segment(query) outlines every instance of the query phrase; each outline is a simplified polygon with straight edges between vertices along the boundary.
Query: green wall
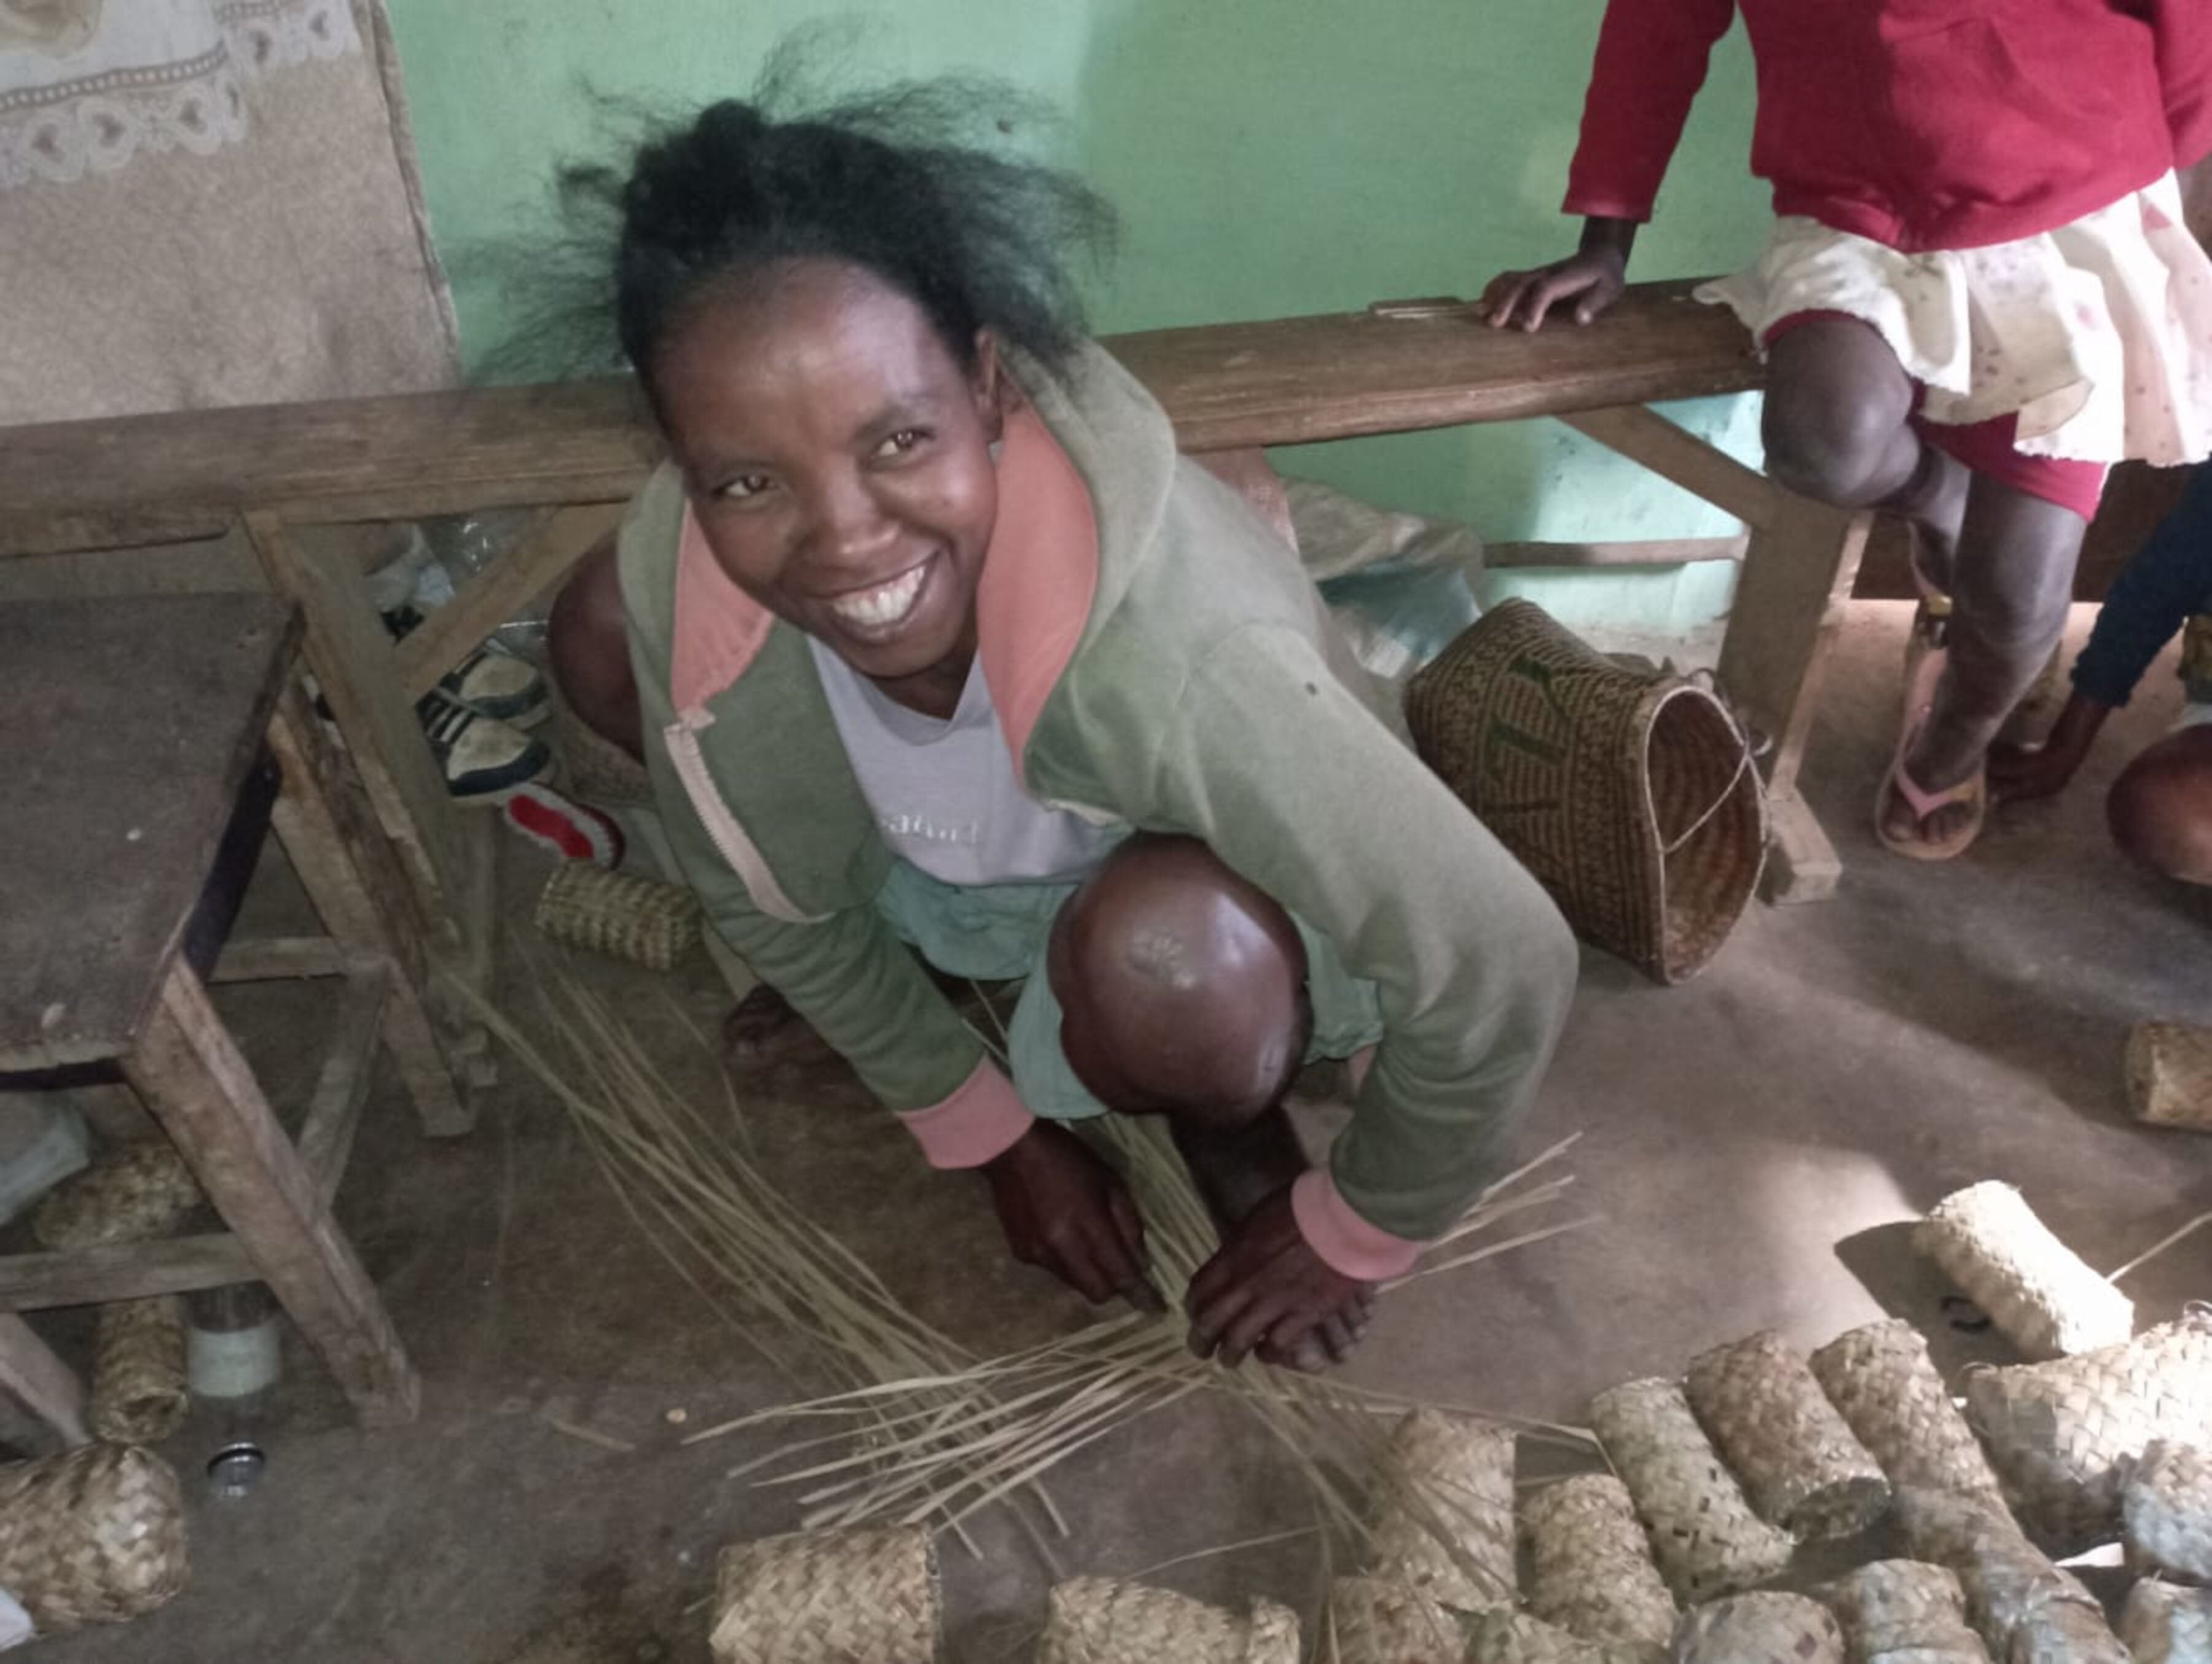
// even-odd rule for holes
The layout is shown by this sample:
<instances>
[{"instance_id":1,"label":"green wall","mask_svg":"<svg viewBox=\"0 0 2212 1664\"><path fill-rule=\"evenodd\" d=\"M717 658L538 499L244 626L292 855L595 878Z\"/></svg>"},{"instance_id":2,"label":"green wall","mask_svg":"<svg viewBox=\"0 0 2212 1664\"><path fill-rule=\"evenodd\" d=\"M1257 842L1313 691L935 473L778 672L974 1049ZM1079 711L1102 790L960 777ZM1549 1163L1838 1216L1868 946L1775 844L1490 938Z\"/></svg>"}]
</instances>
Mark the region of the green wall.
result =
<instances>
[{"instance_id":1,"label":"green wall","mask_svg":"<svg viewBox=\"0 0 2212 1664\"><path fill-rule=\"evenodd\" d=\"M793 26L854 17L852 73L863 79L980 68L1040 94L1067 115L1066 131L1048 142L1115 200L1125 220L1121 258L1091 288L1102 331L1355 308L1379 297L1476 292L1496 270L1565 252L1575 228L1557 213L1602 0L916 0L864 14L806 0L390 0L435 233L452 264L465 351L477 362L514 331L496 262L474 252L544 225L552 164L605 146L592 92L676 109L745 89L764 52ZM1533 422L1285 451L1282 465L1396 506L1468 519L1492 539L1655 537L1714 534L1731 528L1711 510L1548 422ZM1723 270L1753 253L1765 226L1764 192L1747 174L1751 72L1739 32L1724 44L1635 269L1645 278ZM1695 568L1684 574L1587 577L1551 586L1561 611L1686 627L1725 604L1725 579ZM1686 418L1741 452L1756 448L1749 402L1728 399L1688 410Z\"/></svg>"}]
</instances>

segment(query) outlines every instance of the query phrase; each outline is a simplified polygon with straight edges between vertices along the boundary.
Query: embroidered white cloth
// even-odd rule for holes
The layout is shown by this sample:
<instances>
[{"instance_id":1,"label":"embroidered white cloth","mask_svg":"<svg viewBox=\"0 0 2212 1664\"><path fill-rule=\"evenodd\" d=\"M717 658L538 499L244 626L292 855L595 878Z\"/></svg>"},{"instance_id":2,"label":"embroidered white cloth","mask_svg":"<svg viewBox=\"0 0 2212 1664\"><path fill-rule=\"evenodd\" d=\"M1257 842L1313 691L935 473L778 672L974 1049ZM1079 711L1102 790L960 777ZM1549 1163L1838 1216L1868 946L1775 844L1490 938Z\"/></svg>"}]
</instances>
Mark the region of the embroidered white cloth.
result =
<instances>
[{"instance_id":1,"label":"embroidered white cloth","mask_svg":"<svg viewBox=\"0 0 2212 1664\"><path fill-rule=\"evenodd\" d=\"M1774 325L1804 312L1840 312L1872 325L1926 392L1923 414L1932 422L1966 424L2018 412L2018 449L2027 453L2109 464L2136 458L2165 467L2197 461L2212 452L2212 261L2185 228L2179 185L2172 175L2073 223L2038 236L1980 248L1911 254L1796 216L1781 220L1764 255L1750 269L1699 288L1699 298L1729 305L1762 342Z\"/></svg>"},{"instance_id":2,"label":"embroidered white cloth","mask_svg":"<svg viewBox=\"0 0 2212 1664\"><path fill-rule=\"evenodd\" d=\"M120 168L140 153L182 150L205 156L244 137L250 122L241 78L307 61L359 52L361 40L348 0L0 0L0 189L40 182L64 183Z\"/></svg>"}]
</instances>

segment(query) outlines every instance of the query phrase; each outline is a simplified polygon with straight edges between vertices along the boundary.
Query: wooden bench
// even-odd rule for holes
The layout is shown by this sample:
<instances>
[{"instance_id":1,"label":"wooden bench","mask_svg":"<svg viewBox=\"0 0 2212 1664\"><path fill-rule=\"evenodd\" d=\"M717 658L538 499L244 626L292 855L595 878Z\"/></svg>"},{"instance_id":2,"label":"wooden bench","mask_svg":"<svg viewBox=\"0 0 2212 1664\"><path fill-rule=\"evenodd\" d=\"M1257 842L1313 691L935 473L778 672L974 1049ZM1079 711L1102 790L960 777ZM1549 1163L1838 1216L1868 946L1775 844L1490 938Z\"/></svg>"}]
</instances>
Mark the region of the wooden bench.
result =
<instances>
[{"instance_id":1,"label":"wooden bench","mask_svg":"<svg viewBox=\"0 0 2212 1664\"><path fill-rule=\"evenodd\" d=\"M0 557L98 550L213 536L242 525L275 587L299 599L307 619L306 656L349 743L381 820L399 845L425 912L458 947L482 933L483 877L416 725L410 702L498 623L605 537L659 453L632 385L618 380L18 428L0 441ZM1641 285L1598 325L1527 335L1490 331L1463 306L1425 306L1122 335L1106 343L1161 398L1186 451L1205 453L1552 415L1743 520L1749 532L1720 679L1739 711L1775 742L1766 762L1778 825L1771 898L1808 901L1833 890L1838 864L1795 792L1827 642L1852 583L1870 521L1801 500L1645 407L1650 403L1744 391L1759 386L1762 368L1731 316L1690 300L1688 283ZM313 557L295 534L302 525L518 507L545 511L511 553L396 647L376 621L362 575L346 562ZM1681 559L1680 545L1654 545L1651 558Z\"/></svg>"}]
</instances>

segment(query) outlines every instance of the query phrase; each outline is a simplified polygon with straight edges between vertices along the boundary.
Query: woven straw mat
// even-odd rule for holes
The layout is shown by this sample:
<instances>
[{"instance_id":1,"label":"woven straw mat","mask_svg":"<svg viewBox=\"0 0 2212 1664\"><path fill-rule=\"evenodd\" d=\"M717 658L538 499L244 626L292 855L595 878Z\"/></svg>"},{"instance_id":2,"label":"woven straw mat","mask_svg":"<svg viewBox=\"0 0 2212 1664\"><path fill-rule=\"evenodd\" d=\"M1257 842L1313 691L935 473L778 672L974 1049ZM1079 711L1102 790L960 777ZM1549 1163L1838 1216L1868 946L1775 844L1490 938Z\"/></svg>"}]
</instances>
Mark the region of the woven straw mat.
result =
<instances>
[{"instance_id":1,"label":"woven straw mat","mask_svg":"<svg viewBox=\"0 0 2212 1664\"><path fill-rule=\"evenodd\" d=\"M1417 1591L1378 1577L1343 1577L1332 1585L1328 1623L1334 1635L1335 1664L1455 1664L1462 1656L1465 1641L1459 1619L1437 1603ZM1325 1640L1320 1656L1330 1657Z\"/></svg>"},{"instance_id":2,"label":"woven straw mat","mask_svg":"<svg viewBox=\"0 0 2212 1664\"><path fill-rule=\"evenodd\" d=\"M1404 710L1423 759L1549 890L1576 931L1666 984L1702 969L1729 935L1758 883L1768 831L1763 789L1741 732L1722 703L1702 685L1677 676L1628 671L1603 657L1527 600L1509 599L1486 614L1410 682Z\"/></svg>"},{"instance_id":3,"label":"woven straw mat","mask_svg":"<svg viewBox=\"0 0 2212 1664\"><path fill-rule=\"evenodd\" d=\"M1844 1637L1833 1615L1816 1600L1797 1594L1756 1592L1720 1600L1683 1616L1672 1654L1676 1664L1846 1664Z\"/></svg>"},{"instance_id":4,"label":"woven straw mat","mask_svg":"<svg viewBox=\"0 0 2212 1664\"><path fill-rule=\"evenodd\" d=\"M32 1217L33 1235L44 1248L58 1250L155 1240L173 1234L202 1200L200 1190L181 1157L167 1138L153 1137L106 1145L89 1168L64 1183L38 1205Z\"/></svg>"},{"instance_id":5,"label":"woven straw mat","mask_svg":"<svg viewBox=\"0 0 2212 1664\"><path fill-rule=\"evenodd\" d=\"M658 879L611 872L584 861L569 861L557 866L541 893L534 914L538 928L549 938L567 946L620 958L659 971L668 971L701 937L701 912L696 896L690 889Z\"/></svg>"},{"instance_id":6,"label":"woven straw mat","mask_svg":"<svg viewBox=\"0 0 2212 1664\"><path fill-rule=\"evenodd\" d=\"M181 1424L189 1406L185 1324L181 1301L173 1295L109 1303L100 1308L94 1361L88 1406L88 1425L98 1437L122 1443L153 1443L170 1436Z\"/></svg>"},{"instance_id":7,"label":"woven straw mat","mask_svg":"<svg viewBox=\"0 0 2212 1664\"><path fill-rule=\"evenodd\" d=\"M1862 1566L1819 1592L1837 1618L1853 1660L1873 1661L1902 1655L1919 1664L1989 1664L1989 1655L1979 1637L1966 1625L1965 1596L1956 1575L1943 1567L1912 1560L1881 1560Z\"/></svg>"},{"instance_id":8,"label":"woven straw mat","mask_svg":"<svg viewBox=\"0 0 2212 1664\"><path fill-rule=\"evenodd\" d=\"M2151 1125L2212 1131L2212 1030L2172 1022L2149 1021L2138 1023L2130 1030L2125 1053L2125 1071L2130 1108L2136 1119Z\"/></svg>"},{"instance_id":9,"label":"woven straw mat","mask_svg":"<svg viewBox=\"0 0 2212 1664\"><path fill-rule=\"evenodd\" d=\"M2011 1186L1986 1181L1945 1198L1913 1231L1912 1244L1971 1297L2024 1355L2037 1361L2075 1354L2126 1340L2133 1333L2133 1304L2054 1236Z\"/></svg>"},{"instance_id":10,"label":"woven straw mat","mask_svg":"<svg viewBox=\"0 0 2212 1664\"><path fill-rule=\"evenodd\" d=\"M1758 1518L1700 1428L1680 1388L1670 1382L1649 1380L1623 1384L1599 1395L1590 1405L1589 1424L1633 1499L1656 1561L1676 1597L1687 1605L1741 1591L1778 1575L1788 1564L1793 1549L1790 1536Z\"/></svg>"},{"instance_id":11,"label":"woven straw mat","mask_svg":"<svg viewBox=\"0 0 2212 1664\"><path fill-rule=\"evenodd\" d=\"M185 1524L176 1474L156 1455L136 1447L94 1442L58 1454L0 1469L0 1586L15 1596L41 1632L58 1632L88 1624L127 1620L159 1607L183 1588L188 1572Z\"/></svg>"},{"instance_id":12,"label":"woven straw mat","mask_svg":"<svg viewBox=\"0 0 2212 1664\"><path fill-rule=\"evenodd\" d=\"M1533 1615L1583 1639L1663 1649L1670 1642L1677 1614L1672 1595L1654 1563L1626 1486L1612 1475L1590 1474L1565 1479L1524 1495L1520 1521L1529 1570L1528 1604Z\"/></svg>"},{"instance_id":13,"label":"woven straw mat","mask_svg":"<svg viewBox=\"0 0 2212 1664\"><path fill-rule=\"evenodd\" d=\"M2002 1507L1998 1480L1930 1358L1926 1339L1907 1321L1886 1320L1849 1331L1811 1355L1810 1367L1816 1380L1862 1444L1872 1454L1894 1486L1973 1494Z\"/></svg>"},{"instance_id":14,"label":"woven straw mat","mask_svg":"<svg viewBox=\"0 0 2212 1664\"><path fill-rule=\"evenodd\" d=\"M1514 1510L1516 1437L1511 1430L1487 1422L1423 1409L1409 1412L1397 1425L1378 1465L1371 1529L1372 1574L1413 1588L1449 1606L1470 1611L1515 1602L1517 1587Z\"/></svg>"},{"instance_id":15,"label":"woven straw mat","mask_svg":"<svg viewBox=\"0 0 2212 1664\"><path fill-rule=\"evenodd\" d=\"M2172 1581L2212 1585L2212 1459L2203 1448L2154 1439L2128 1474L2123 1486L2123 1519L2130 1564L2147 1575L2154 1574Z\"/></svg>"},{"instance_id":16,"label":"woven straw mat","mask_svg":"<svg viewBox=\"0 0 2212 1664\"><path fill-rule=\"evenodd\" d=\"M918 1527L801 1533L732 1545L724 1550L719 1566L715 1623L709 1644L717 1664L933 1664L939 1649L938 1566L928 1533Z\"/></svg>"},{"instance_id":17,"label":"woven straw mat","mask_svg":"<svg viewBox=\"0 0 2212 1664\"><path fill-rule=\"evenodd\" d=\"M1685 1393L1698 1419L1762 1517L1803 1539L1850 1536L1872 1525L1887 1508L1890 1490L1881 1469L1826 1398L1803 1357L1771 1330L1703 1353L1690 1365Z\"/></svg>"},{"instance_id":18,"label":"woven straw mat","mask_svg":"<svg viewBox=\"0 0 2212 1664\"><path fill-rule=\"evenodd\" d=\"M1039 1643L1036 1664L1155 1664L1155 1661L1176 1660L1180 1664L1299 1664L1299 1629L1293 1613L1267 1600L1254 1600L1249 1615L1243 1618L1178 1594L1132 1582L1079 1576L1057 1584L1052 1591L1046 1628Z\"/></svg>"},{"instance_id":19,"label":"woven straw mat","mask_svg":"<svg viewBox=\"0 0 2212 1664\"><path fill-rule=\"evenodd\" d=\"M2120 1636L2136 1664L2212 1664L2212 1591L2183 1588L2156 1581L2144 1581L2132 1589L2120 1621Z\"/></svg>"},{"instance_id":20,"label":"woven straw mat","mask_svg":"<svg viewBox=\"0 0 2212 1664\"><path fill-rule=\"evenodd\" d=\"M2200 1312L2153 1329L2130 1343L2051 1363L1972 1371L1965 1382L1968 1418L1982 1436L2023 1524L2055 1552L2071 1553L2114 1539L2119 1533L2123 1486L2135 1462L2155 1440L2201 1438L2212 1422L2212 1314Z\"/></svg>"}]
</instances>

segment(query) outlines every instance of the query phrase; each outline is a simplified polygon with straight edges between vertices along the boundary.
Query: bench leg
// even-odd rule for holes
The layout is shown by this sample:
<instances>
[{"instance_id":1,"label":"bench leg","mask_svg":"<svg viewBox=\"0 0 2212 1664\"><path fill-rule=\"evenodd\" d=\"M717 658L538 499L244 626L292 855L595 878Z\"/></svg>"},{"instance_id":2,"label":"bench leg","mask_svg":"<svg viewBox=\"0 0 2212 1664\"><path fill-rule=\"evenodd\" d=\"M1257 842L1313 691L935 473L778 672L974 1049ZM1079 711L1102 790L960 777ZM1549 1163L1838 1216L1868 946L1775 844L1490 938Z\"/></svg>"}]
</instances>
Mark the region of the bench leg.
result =
<instances>
[{"instance_id":1,"label":"bench leg","mask_svg":"<svg viewBox=\"0 0 2212 1664\"><path fill-rule=\"evenodd\" d=\"M72 1447L87 1442L84 1391L75 1373L19 1315L0 1312L0 1394L34 1424L24 1434L40 1443L40 1454L47 1442Z\"/></svg>"},{"instance_id":2,"label":"bench leg","mask_svg":"<svg viewBox=\"0 0 2212 1664\"><path fill-rule=\"evenodd\" d=\"M272 816L279 840L330 933L356 954L389 961L398 971L384 1018L383 1035L428 1135L451 1137L471 1130L474 1113L457 1088L448 1049L458 1042L441 1037L434 1023L429 997L434 959L408 905L404 874L337 749L324 732L300 683L295 679L283 692L268 734L283 776L283 789Z\"/></svg>"},{"instance_id":3,"label":"bench leg","mask_svg":"<svg viewBox=\"0 0 2212 1664\"><path fill-rule=\"evenodd\" d=\"M374 1287L194 974L180 960L168 975L125 1067L126 1074L173 1140L219 1213L246 1248L258 1272L326 1363L365 1424L393 1425L414 1418L420 1385Z\"/></svg>"}]
</instances>

